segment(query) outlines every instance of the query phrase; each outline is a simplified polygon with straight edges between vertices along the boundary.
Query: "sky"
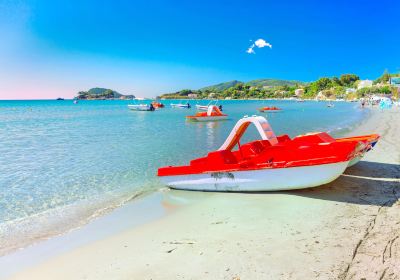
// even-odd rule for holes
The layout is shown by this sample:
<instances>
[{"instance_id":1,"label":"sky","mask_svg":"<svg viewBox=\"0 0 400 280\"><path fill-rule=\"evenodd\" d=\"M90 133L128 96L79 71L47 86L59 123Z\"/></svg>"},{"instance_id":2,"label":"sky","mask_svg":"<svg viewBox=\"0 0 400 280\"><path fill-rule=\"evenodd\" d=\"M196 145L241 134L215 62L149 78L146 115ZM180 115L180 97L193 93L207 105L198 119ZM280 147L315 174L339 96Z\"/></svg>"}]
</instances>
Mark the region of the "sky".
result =
<instances>
[{"instance_id":1,"label":"sky","mask_svg":"<svg viewBox=\"0 0 400 280\"><path fill-rule=\"evenodd\" d=\"M213 84L231 80L249 81L253 79L270 78L310 81L323 77L339 76L344 73L354 73L365 79L377 79L386 69L391 72L400 72L400 31L398 19L400 7L400 1L394 0L370 1L339 0L273 1L231 1L204 0L200 1L124 0L103 1L99 0L64 1L20 0L0 0L0 99L50 99L59 97L72 98L79 91L97 87L111 88L125 94L132 94L142 97L150 97L187 88L196 89ZM255 45L257 39L262 39L272 46L260 48Z\"/></svg>"}]
</instances>

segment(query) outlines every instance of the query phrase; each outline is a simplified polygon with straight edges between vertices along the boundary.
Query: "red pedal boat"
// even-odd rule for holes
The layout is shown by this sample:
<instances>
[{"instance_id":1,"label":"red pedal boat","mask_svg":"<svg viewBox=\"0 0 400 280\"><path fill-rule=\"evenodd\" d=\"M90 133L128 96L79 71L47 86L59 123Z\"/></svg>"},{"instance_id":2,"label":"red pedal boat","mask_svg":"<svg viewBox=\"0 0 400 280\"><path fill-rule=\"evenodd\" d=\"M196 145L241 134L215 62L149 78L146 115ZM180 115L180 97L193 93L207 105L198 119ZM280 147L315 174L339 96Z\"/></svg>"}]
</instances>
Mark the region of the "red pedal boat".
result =
<instances>
[{"instance_id":1,"label":"red pedal boat","mask_svg":"<svg viewBox=\"0 0 400 280\"><path fill-rule=\"evenodd\" d=\"M259 108L258 110L261 112L273 112L280 111L283 109L274 106L270 107L266 106L266 107Z\"/></svg>"},{"instance_id":2,"label":"red pedal boat","mask_svg":"<svg viewBox=\"0 0 400 280\"><path fill-rule=\"evenodd\" d=\"M347 167L355 164L375 145L379 138L378 134L336 139L323 132L312 133L298 136L291 139L288 135L276 136L265 118L256 116L240 119L222 146L216 151L210 152L207 156L192 160L188 166L166 166L158 169L158 175L165 184L175 189L210 191L273 191L299 189L313 187L328 183L339 177ZM262 139L241 145L239 141L251 123L255 125ZM237 150L233 151L234 146L238 146Z\"/></svg>"},{"instance_id":3,"label":"red pedal boat","mask_svg":"<svg viewBox=\"0 0 400 280\"><path fill-rule=\"evenodd\" d=\"M154 101L150 104L152 104L154 108L159 109L160 108L164 108L165 106L165 105L159 102Z\"/></svg>"},{"instance_id":4,"label":"red pedal boat","mask_svg":"<svg viewBox=\"0 0 400 280\"><path fill-rule=\"evenodd\" d=\"M222 113L218 107L214 105L210 105L212 106L208 106L208 108L207 112L200 112L196 113L194 116L189 116L185 117L189 120L198 121L213 121L226 120L228 117L228 115Z\"/></svg>"}]
</instances>

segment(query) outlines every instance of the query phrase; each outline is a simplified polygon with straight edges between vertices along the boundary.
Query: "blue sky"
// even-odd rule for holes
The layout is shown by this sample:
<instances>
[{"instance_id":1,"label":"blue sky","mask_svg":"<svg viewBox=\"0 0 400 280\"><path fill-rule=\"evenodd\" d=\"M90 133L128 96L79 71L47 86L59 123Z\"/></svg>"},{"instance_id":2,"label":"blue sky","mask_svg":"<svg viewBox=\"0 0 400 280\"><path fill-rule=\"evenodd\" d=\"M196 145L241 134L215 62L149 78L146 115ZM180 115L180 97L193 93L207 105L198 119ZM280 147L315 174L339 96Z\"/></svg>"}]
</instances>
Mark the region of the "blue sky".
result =
<instances>
[{"instance_id":1,"label":"blue sky","mask_svg":"<svg viewBox=\"0 0 400 280\"><path fill-rule=\"evenodd\" d=\"M343 73L355 73L364 78L376 79L386 68L391 72L400 72L400 31L398 23L399 1L284 1L162 1L158 0L136 1L37 1L0 0L0 99L52 98L60 96L73 97L77 91L97 86L111 88L123 93L141 96L152 96L185 88L196 88L234 79L246 81L261 78L275 78L311 81L321 77L339 75ZM272 44L272 48L255 49L255 54L246 54L246 49L259 37Z\"/></svg>"}]
</instances>

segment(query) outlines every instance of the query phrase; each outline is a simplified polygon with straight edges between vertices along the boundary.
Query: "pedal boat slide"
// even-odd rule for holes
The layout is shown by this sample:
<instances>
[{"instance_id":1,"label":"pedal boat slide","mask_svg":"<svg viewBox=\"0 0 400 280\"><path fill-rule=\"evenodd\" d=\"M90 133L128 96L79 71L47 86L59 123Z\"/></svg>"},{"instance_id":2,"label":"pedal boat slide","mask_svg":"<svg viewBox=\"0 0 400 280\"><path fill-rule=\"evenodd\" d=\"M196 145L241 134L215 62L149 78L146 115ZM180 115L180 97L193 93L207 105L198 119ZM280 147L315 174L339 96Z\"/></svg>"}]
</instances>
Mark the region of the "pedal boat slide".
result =
<instances>
[{"instance_id":1,"label":"pedal boat slide","mask_svg":"<svg viewBox=\"0 0 400 280\"><path fill-rule=\"evenodd\" d=\"M376 143L380 136L376 134L336 139L324 132L309 133L295 137L291 139L288 135L276 136L266 119L260 116L243 117L239 120L222 146L216 151L210 152L207 156L192 160L188 166L166 166L158 169L158 175L165 184L174 189L208 191L233 191L240 192L263 191L274 191L300 189L319 186L333 181L343 173L346 168L357 163ZM262 139L240 145L240 140L250 124L254 124ZM237 150L233 151L234 146L238 146Z\"/></svg>"},{"instance_id":2,"label":"pedal boat slide","mask_svg":"<svg viewBox=\"0 0 400 280\"><path fill-rule=\"evenodd\" d=\"M228 115L222 113L218 107L214 105L210 105L212 106L208 106L208 108L207 112L199 112L192 116L187 116L185 117L189 120L196 121L213 121L226 120L228 117Z\"/></svg>"}]
</instances>

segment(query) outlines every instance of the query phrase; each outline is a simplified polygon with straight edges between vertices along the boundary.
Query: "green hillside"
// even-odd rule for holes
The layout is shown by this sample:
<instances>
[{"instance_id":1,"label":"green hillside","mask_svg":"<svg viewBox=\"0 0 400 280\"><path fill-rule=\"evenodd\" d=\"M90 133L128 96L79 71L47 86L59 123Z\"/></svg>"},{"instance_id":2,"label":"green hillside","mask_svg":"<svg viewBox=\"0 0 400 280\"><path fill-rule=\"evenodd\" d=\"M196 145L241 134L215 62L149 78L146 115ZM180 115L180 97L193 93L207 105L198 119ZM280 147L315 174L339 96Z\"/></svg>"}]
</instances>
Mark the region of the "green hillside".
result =
<instances>
[{"instance_id":1,"label":"green hillside","mask_svg":"<svg viewBox=\"0 0 400 280\"><path fill-rule=\"evenodd\" d=\"M212 91L219 92L225 90L234 86L238 84L241 84L242 82L235 80L231 81L221 83L214 85L208 86L200 89L200 91Z\"/></svg>"},{"instance_id":2,"label":"green hillside","mask_svg":"<svg viewBox=\"0 0 400 280\"><path fill-rule=\"evenodd\" d=\"M271 79L267 78L269 79L259 79L250 81L245 83L237 80L230 81L217 84L201 88L200 91L221 92L228 89L240 84L257 87L262 87L266 86L271 87L288 86L292 86L303 85L304 83L299 81L283 80L275 79Z\"/></svg>"},{"instance_id":3,"label":"green hillside","mask_svg":"<svg viewBox=\"0 0 400 280\"><path fill-rule=\"evenodd\" d=\"M292 86L301 85L305 83L298 81L285 80L273 79L256 79L258 80L253 80L246 83L244 84L251 86L261 87L266 86L272 87L283 86Z\"/></svg>"},{"instance_id":4,"label":"green hillside","mask_svg":"<svg viewBox=\"0 0 400 280\"><path fill-rule=\"evenodd\" d=\"M78 99L118 99L122 98L131 99L136 97L133 95L124 95L116 91L109 89L95 87L97 88L91 88L90 90L86 91L79 91L76 97Z\"/></svg>"},{"instance_id":5,"label":"green hillside","mask_svg":"<svg viewBox=\"0 0 400 280\"><path fill-rule=\"evenodd\" d=\"M317 97L320 99L347 99L351 100L375 94L393 94L397 99L398 95L398 88L390 84L391 78L399 74L391 74L386 71L383 75L374 81L374 86L358 89L357 88L360 79L358 75L354 74L343 74L338 77L322 77L315 81L305 83L300 81L271 79L259 79L250 81L245 83L235 80L210 86L197 90L192 90L188 89L161 95L161 98L172 99L245 99L285 98L298 98L313 99ZM353 91L348 91L348 89L353 89ZM303 89L298 92L297 89Z\"/></svg>"}]
</instances>

